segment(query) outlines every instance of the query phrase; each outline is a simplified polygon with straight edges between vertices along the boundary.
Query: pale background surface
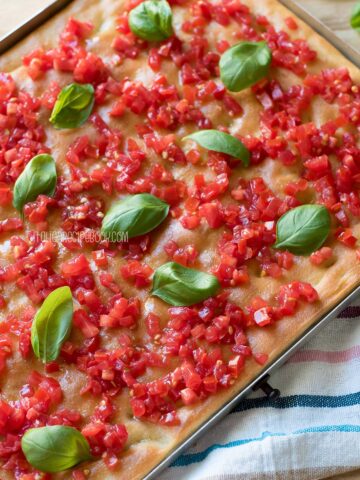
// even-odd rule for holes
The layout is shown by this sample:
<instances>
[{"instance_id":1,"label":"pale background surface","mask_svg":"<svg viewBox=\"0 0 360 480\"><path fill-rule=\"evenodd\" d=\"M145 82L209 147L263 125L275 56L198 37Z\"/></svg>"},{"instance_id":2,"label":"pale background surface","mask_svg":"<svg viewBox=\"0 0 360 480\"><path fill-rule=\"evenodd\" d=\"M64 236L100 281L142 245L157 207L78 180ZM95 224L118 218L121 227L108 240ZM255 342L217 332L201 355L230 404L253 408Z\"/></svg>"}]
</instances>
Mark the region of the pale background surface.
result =
<instances>
[{"instance_id":1,"label":"pale background surface","mask_svg":"<svg viewBox=\"0 0 360 480\"><path fill-rule=\"evenodd\" d=\"M355 48L360 50L360 34L352 30L349 26L349 20L353 6L357 2L354 0L298 0L298 3L320 19L336 33ZM0 0L0 37L20 24L27 18L35 13L43 7L51 2L47 0ZM332 480L360 480L360 470L349 474L333 477Z\"/></svg>"}]
</instances>

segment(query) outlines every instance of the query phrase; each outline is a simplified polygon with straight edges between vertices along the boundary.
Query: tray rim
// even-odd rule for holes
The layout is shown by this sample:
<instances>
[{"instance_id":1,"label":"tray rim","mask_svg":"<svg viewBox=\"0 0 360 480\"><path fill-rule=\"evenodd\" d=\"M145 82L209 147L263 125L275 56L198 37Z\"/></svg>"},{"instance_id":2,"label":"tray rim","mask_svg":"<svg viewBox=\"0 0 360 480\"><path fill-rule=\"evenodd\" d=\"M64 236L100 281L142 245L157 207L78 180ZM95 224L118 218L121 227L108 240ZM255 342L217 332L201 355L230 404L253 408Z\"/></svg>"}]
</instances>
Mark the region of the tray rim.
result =
<instances>
[{"instance_id":1,"label":"tray rim","mask_svg":"<svg viewBox=\"0 0 360 480\"><path fill-rule=\"evenodd\" d=\"M144 476L142 480L154 480L164 469L168 467L186 450L190 447L211 428L222 419L249 394L253 391L257 384L283 364L291 356L323 327L327 324L351 303L360 296L360 280L358 285L353 288L348 294L327 312L322 315L297 338L279 355L275 359L259 372L259 374L222 406L210 417L205 420L164 458ZM295 0L277 0L296 15L315 31L324 38L356 66L360 69L360 53L339 37L317 18L315 17ZM8 51L23 39L75 0L53 0L48 6L39 10L31 17L0 38L0 55Z\"/></svg>"}]
</instances>

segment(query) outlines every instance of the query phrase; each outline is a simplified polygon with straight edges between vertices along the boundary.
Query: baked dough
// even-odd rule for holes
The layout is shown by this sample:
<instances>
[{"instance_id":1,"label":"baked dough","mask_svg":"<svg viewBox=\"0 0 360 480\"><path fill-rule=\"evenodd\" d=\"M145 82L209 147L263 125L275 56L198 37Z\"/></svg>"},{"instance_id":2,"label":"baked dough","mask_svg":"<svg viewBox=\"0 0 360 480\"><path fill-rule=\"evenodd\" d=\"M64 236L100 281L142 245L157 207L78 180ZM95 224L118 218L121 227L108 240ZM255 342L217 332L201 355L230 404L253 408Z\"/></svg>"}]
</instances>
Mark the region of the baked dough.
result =
<instances>
[{"instance_id":1,"label":"baked dough","mask_svg":"<svg viewBox=\"0 0 360 480\"><path fill-rule=\"evenodd\" d=\"M247 334L254 353L268 353L270 363L282 353L313 324L359 284L360 264L356 262L354 250L347 248L338 242L332 241L328 245L333 248L336 261L329 267L314 267L307 257L296 257L295 265L279 279L251 274L251 283L231 290L231 299L242 306L259 293L265 300L272 299L282 284L296 280L310 282L319 294L320 300L310 305L302 303L295 315L284 319L267 328L250 328ZM83 466L90 471L89 479L94 480L106 479L133 480L142 478L187 437L254 379L263 368L252 359L247 361L244 372L232 387L189 407L181 407L178 412L181 419L181 426L165 427L133 418L125 390L115 401L117 410L114 422L125 423L129 433L127 447L121 456L121 464L113 471L108 470L101 460ZM90 21L96 26L88 48L110 63L114 53L111 47L111 41L115 34L116 18L125 6L123 0L75 0L72 4L0 58L0 70L12 73L18 85L39 97L50 81L59 77L62 84L66 83L66 76L52 71L36 82L32 82L21 62L21 57L41 45L48 48L57 46L57 37L71 16L83 21ZM254 13L268 17L275 27L287 31L292 37L305 38L312 49L317 52L317 60L309 65L309 72L318 72L325 68L344 66L348 68L355 83L360 82L360 71L327 42L297 18L298 30L290 31L285 22L286 18L293 15L276 0L244 0ZM216 261L216 244L220 234L219 230L211 230L205 225L192 231L182 228L178 220L169 218L153 235L152 248L143 260L154 269L168 260L163 248L167 241L174 238L179 245L193 243L201 253L196 266L208 272ZM80 397L79 392L85 382L85 377L76 369L66 364L61 364L61 371L52 375L60 381L64 394L63 407L79 410L86 420L99 401L91 395ZM268 160L248 169L237 168L235 183L238 178L263 177L275 193L281 194L285 185L292 180L298 179L298 169L286 167L280 162ZM41 370L42 366L32 357L25 362L16 351L7 361L7 368L0 381L2 399L15 400L22 385L26 383L31 370ZM235 95L245 111L241 118L229 124L230 133L257 135L259 129L259 115L261 107L249 88ZM44 118L48 144L62 176L67 174L64 158L68 147L76 137L87 132L90 127L86 123L80 131L54 130ZM147 289L138 290L129 283L123 282L121 286L125 296L139 296L144 307L136 334L139 339L145 335L144 318L147 312L154 311L165 319L168 306L150 296ZM135 60L127 60L121 65L113 68L113 75L120 79L126 76L141 79L145 83L150 82L154 75L147 65L146 51ZM5 318L8 313L20 314L29 300L15 285L5 285L2 293L8 300L6 310L0 311L0 318ZM309 111L309 119L319 126L332 117L332 107L316 99ZM218 35L234 44L232 33L233 24L224 28L213 21L207 36L212 47ZM188 165L179 167L173 165L174 176L190 184L195 173L204 172L204 167ZM109 124L120 129L125 137L135 135L130 113L119 119L110 119ZM179 27L187 15L187 5L173 7L175 32L182 38L186 37ZM272 74L285 88L300 80L294 75L281 69L274 68ZM8 263L12 261L8 251L8 235L0 234L1 262ZM215 126L229 120L226 113L217 109L212 111L210 106L209 115L213 118ZM178 85L178 78L169 62L164 62L163 68L170 82ZM61 262L69 258L69 252L61 248L53 269L58 272ZM54 233L59 229L59 211L51 214L49 223ZM0 220L17 215L14 209L0 207ZM108 270L116 276L123 259L118 256ZM111 345L113 332L101 332L104 344ZM188 127L184 127L174 133L180 138L191 131ZM351 226L357 238L360 233L360 221ZM65 472L53 478L72 479L71 472ZM7 472L1 471L2 480L14 478ZM108 205L109 198L99 191ZM90 251L83 251L87 256L91 257ZM30 226L26 225L23 236ZM105 112L108 106L100 108Z\"/></svg>"}]
</instances>

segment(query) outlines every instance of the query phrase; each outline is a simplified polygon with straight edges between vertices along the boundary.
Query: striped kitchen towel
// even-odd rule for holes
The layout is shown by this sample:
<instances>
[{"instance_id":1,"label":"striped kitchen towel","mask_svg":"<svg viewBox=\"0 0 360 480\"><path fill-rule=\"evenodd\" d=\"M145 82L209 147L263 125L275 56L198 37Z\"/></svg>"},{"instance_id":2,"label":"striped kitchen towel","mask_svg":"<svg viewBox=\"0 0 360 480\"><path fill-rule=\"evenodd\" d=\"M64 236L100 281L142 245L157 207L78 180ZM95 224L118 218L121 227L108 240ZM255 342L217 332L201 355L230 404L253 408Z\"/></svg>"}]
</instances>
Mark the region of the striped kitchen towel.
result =
<instances>
[{"instance_id":1,"label":"striped kitchen towel","mask_svg":"<svg viewBox=\"0 0 360 480\"><path fill-rule=\"evenodd\" d=\"M360 468L360 300L326 326L306 347L299 351L283 366L271 376L271 384L281 390L281 397L275 401L270 401L254 394L239 404L237 408L180 458L160 476L160 480L316 480Z\"/></svg>"}]
</instances>

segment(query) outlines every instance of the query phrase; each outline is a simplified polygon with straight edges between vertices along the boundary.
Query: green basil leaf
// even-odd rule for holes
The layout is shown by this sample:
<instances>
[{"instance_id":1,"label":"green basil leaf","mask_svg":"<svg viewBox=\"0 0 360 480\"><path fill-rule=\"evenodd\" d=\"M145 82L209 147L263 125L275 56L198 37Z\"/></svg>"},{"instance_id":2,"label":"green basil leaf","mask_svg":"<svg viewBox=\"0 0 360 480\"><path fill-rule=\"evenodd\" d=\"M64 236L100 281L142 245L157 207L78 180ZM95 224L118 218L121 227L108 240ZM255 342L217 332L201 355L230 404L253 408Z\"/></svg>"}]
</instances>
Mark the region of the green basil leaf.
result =
<instances>
[{"instance_id":1,"label":"green basil leaf","mask_svg":"<svg viewBox=\"0 0 360 480\"><path fill-rule=\"evenodd\" d=\"M330 232L331 221L329 212L326 206L309 204L300 206L288 211L279 219L277 223L275 248L283 250L287 250L298 255L307 255L315 251L321 247L327 238Z\"/></svg>"},{"instance_id":2,"label":"green basil leaf","mask_svg":"<svg viewBox=\"0 0 360 480\"><path fill-rule=\"evenodd\" d=\"M73 300L70 288L66 286L57 289L49 294L36 314L32 324L31 333L31 341L33 349L35 355L45 363L53 361L58 357L62 345L69 335L72 327L73 309Z\"/></svg>"},{"instance_id":3,"label":"green basil leaf","mask_svg":"<svg viewBox=\"0 0 360 480\"><path fill-rule=\"evenodd\" d=\"M13 194L13 205L18 211L22 212L24 205L37 199L38 195L43 194L52 197L55 192L57 180L56 165L54 159L49 155L43 153L32 158L16 181Z\"/></svg>"},{"instance_id":4,"label":"green basil leaf","mask_svg":"<svg viewBox=\"0 0 360 480\"><path fill-rule=\"evenodd\" d=\"M93 86L90 84L81 84L73 83L63 88L58 96L49 121L58 129L67 129L76 128L84 124L91 114L94 104L95 99Z\"/></svg>"},{"instance_id":5,"label":"green basil leaf","mask_svg":"<svg viewBox=\"0 0 360 480\"><path fill-rule=\"evenodd\" d=\"M126 197L126 198L114 204L109 210L103 219L101 232L103 236L111 241L117 241L118 234L127 234L129 239L138 236L143 235L153 230L162 223L167 216L169 211L169 205L151 194L144 193Z\"/></svg>"},{"instance_id":6,"label":"green basil leaf","mask_svg":"<svg viewBox=\"0 0 360 480\"><path fill-rule=\"evenodd\" d=\"M360 32L360 2L356 3L353 9L351 18L350 23L351 27L356 30L359 30Z\"/></svg>"},{"instance_id":7,"label":"green basil leaf","mask_svg":"<svg viewBox=\"0 0 360 480\"><path fill-rule=\"evenodd\" d=\"M82 462L87 461L92 459L89 444L86 439L79 431L72 427L59 425L28 429L23 436L21 442L21 448L28 462L35 468L43 472L50 473L61 472L73 467Z\"/></svg>"},{"instance_id":8,"label":"green basil leaf","mask_svg":"<svg viewBox=\"0 0 360 480\"><path fill-rule=\"evenodd\" d=\"M166 0L146 0L130 11L128 19L129 19L129 26L132 32L137 36L145 40L152 41L162 41L169 37L173 34L172 23L172 11L170 6Z\"/></svg>"},{"instance_id":9,"label":"green basil leaf","mask_svg":"<svg viewBox=\"0 0 360 480\"><path fill-rule=\"evenodd\" d=\"M227 89L233 92L237 92L249 87L256 83L268 75L272 57L271 51L265 42L249 42L245 41L237 44L225 51L221 57L219 65L221 79Z\"/></svg>"},{"instance_id":10,"label":"green basil leaf","mask_svg":"<svg viewBox=\"0 0 360 480\"><path fill-rule=\"evenodd\" d=\"M217 293L220 286L218 279L213 275L208 274L198 270L185 267L175 262L168 262L157 269L154 275L153 282L152 295L159 297L167 303L176 306L189 306L200 302Z\"/></svg>"},{"instance_id":11,"label":"green basil leaf","mask_svg":"<svg viewBox=\"0 0 360 480\"><path fill-rule=\"evenodd\" d=\"M206 149L226 154L241 160L244 166L248 166L250 161L250 154L248 150L240 140L233 136L217 130L203 130L192 134L191 134L183 138L183 140L189 139L193 140Z\"/></svg>"}]
</instances>

